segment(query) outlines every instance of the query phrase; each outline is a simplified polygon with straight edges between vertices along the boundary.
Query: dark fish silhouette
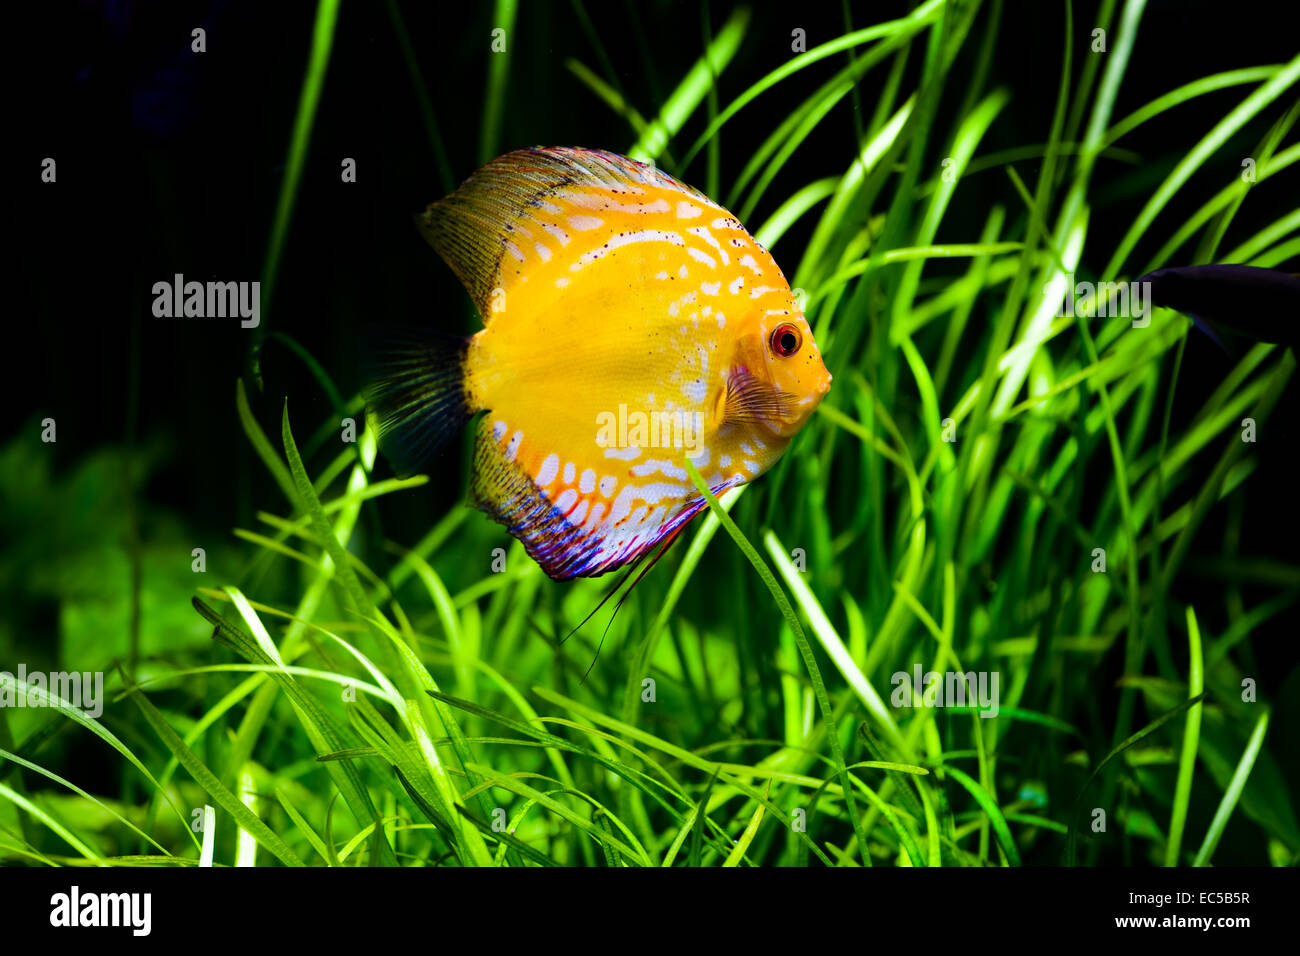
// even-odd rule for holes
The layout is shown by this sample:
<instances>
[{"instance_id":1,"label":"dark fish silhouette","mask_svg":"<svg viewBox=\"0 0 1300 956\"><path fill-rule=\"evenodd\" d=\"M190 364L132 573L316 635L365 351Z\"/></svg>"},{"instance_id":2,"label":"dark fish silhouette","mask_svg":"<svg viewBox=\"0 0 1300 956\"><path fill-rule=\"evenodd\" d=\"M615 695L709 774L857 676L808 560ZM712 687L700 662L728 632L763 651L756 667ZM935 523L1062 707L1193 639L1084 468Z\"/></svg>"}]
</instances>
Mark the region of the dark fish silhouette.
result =
<instances>
[{"instance_id":1,"label":"dark fish silhouette","mask_svg":"<svg viewBox=\"0 0 1300 956\"><path fill-rule=\"evenodd\" d=\"M1188 314L1200 329L1223 348L1219 333L1244 336L1253 340L1300 348L1300 276L1279 270L1242 265L1229 264L1166 268L1150 272L1137 281L1150 283L1150 302Z\"/></svg>"}]
</instances>

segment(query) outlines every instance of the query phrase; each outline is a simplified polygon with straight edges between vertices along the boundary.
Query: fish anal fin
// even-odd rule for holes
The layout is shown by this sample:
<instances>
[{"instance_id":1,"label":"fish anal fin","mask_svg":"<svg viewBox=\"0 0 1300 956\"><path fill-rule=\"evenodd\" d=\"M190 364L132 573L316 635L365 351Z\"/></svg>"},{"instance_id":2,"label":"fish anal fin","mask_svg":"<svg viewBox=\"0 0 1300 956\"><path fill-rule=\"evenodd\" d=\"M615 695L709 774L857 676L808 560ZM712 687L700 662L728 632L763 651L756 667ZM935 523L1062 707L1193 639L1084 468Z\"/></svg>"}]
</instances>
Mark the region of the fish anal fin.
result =
<instances>
[{"instance_id":1,"label":"fish anal fin","mask_svg":"<svg viewBox=\"0 0 1300 956\"><path fill-rule=\"evenodd\" d=\"M550 578L559 581L596 576L625 567L672 538L708 503L697 495L682 500L675 510L670 508L658 524L630 528L626 525L610 527L607 501L606 519L589 528L589 508L582 507L582 502L600 502L593 495L566 499L564 509L548 498L525 467L508 453L506 436L497 432L489 414L481 421L476 438L470 493L471 504L505 526ZM527 459L526 450L516 444L517 459ZM719 493L739 478L715 489ZM571 523L574 513L583 517Z\"/></svg>"}]
</instances>

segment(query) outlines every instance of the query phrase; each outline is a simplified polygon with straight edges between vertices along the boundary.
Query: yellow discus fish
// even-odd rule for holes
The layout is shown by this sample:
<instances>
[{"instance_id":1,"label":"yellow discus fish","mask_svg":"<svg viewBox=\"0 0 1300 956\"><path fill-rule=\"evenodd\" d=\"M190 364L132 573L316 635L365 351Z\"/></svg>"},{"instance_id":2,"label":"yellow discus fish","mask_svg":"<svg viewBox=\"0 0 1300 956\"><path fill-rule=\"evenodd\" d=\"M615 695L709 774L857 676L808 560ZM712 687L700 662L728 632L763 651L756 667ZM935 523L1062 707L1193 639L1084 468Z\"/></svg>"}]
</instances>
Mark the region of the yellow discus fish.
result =
<instances>
[{"instance_id":1,"label":"yellow discus fish","mask_svg":"<svg viewBox=\"0 0 1300 956\"><path fill-rule=\"evenodd\" d=\"M466 341L427 330L388 333L373 354L366 400L384 452L401 474L422 469L438 446L480 411L470 492L471 502L506 526L551 578L558 580L599 575L630 564L673 538L707 503L692 484L682 462L688 455L716 495L753 479L773 465L828 391L831 377L781 270L734 216L699 192L644 164L607 152L574 147L518 150L491 161L417 219L424 236L464 283L486 326Z\"/></svg>"}]
</instances>

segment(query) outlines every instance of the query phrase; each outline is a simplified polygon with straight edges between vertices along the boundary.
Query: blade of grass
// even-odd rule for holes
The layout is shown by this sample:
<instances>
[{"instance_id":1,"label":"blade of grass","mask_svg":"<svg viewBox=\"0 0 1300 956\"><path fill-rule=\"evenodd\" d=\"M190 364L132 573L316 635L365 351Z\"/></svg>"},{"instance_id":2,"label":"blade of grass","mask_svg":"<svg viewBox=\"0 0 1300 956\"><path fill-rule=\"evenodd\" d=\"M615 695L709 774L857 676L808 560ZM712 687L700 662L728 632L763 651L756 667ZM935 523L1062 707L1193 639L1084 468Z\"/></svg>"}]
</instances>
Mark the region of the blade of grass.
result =
<instances>
[{"instance_id":1,"label":"blade of grass","mask_svg":"<svg viewBox=\"0 0 1300 956\"><path fill-rule=\"evenodd\" d=\"M136 688L130 687L130 695L147 721L193 779L228 813L233 817L237 825L251 834L255 840L288 866L304 866L303 862L284 841L244 805L240 798L230 791L182 740L171 727L160 711Z\"/></svg>"},{"instance_id":2,"label":"blade of grass","mask_svg":"<svg viewBox=\"0 0 1300 956\"><path fill-rule=\"evenodd\" d=\"M1198 704L1188 709L1178 774L1174 795L1170 826L1165 856L1165 865L1170 867L1179 865L1179 852L1186 821L1199 740L1202 706ZM1196 699L1202 695L1204 678L1200 634L1194 610L1190 605L1186 610L1190 659L1188 685L1188 695Z\"/></svg>"},{"instance_id":3,"label":"blade of grass","mask_svg":"<svg viewBox=\"0 0 1300 956\"><path fill-rule=\"evenodd\" d=\"M634 159L643 160L657 159L709 92L715 80L726 68L739 48L750 16L748 8L742 6L736 8L717 34L712 43L661 106L658 114L645 131L629 149L627 155Z\"/></svg>"},{"instance_id":4,"label":"blade of grass","mask_svg":"<svg viewBox=\"0 0 1300 956\"><path fill-rule=\"evenodd\" d=\"M505 111L512 45L520 39L516 34L515 27L518 0L496 0L492 22L493 29L492 46L488 47L488 71L481 126L479 157L480 165L486 164L497 155L500 147L502 117ZM504 44L501 50L494 49L498 39ZM500 35L495 34L497 30L503 31Z\"/></svg>"},{"instance_id":5,"label":"blade of grass","mask_svg":"<svg viewBox=\"0 0 1300 956\"><path fill-rule=\"evenodd\" d=\"M1007 864L1011 866L1021 866L1020 856L1002 811L986 789L975 780L956 767L950 765L944 770L973 796L992 826L999 846L1006 858Z\"/></svg>"},{"instance_id":6,"label":"blade of grass","mask_svg":"<svg viewBox=\"0 0 1300 956\"><path fill-rule=\"evenodd\" d=\"M1225 828L1240 798L1263 744L1271 714L1266 711L1258 719L1232 778L1223 795L1200 848L1197 853L1192 865L1198 867L1209 865Z\"/></svg>"}]
</instances>

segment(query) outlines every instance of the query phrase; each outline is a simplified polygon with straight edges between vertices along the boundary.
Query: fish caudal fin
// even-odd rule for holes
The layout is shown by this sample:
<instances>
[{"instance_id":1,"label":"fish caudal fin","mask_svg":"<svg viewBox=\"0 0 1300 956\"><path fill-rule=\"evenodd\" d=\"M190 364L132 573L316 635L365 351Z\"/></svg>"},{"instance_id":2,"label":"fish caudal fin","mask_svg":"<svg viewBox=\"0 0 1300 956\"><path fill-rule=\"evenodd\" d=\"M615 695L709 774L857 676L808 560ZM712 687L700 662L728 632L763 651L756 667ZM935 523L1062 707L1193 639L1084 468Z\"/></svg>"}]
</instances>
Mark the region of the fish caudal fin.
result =
<instances>
[{"instance_id":1,"label":"fish caudal fin","mask_svg":"<svg viewBox=\"0 0 1300 956\"><path fill-rule=\"evenodd\" d=\"M383 328L375 330L367 337L363 362L367 415L378 433L379 447L401 477L422 471L439 447L456 434L473 414L465 389L464 365L469 340L427 329Z\"/></svg>"}]
</instances>

